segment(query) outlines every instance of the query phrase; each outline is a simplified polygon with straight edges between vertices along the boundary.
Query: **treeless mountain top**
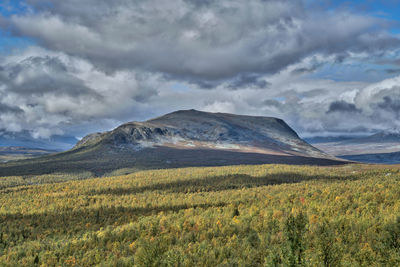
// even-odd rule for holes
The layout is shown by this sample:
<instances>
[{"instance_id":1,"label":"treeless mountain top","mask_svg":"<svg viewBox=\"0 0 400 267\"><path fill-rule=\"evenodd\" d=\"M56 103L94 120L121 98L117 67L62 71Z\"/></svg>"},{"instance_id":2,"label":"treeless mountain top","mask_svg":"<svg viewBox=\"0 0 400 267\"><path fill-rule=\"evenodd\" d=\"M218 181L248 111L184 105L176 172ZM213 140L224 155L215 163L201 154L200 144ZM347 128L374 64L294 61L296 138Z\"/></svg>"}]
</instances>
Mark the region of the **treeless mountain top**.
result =
<instances>
[{"instance_id":1,"label":"treeless mountain top","mask_svg":"<svg viewBox=\"0 0 400 267\"><path fill-rule=\"evenodd\" d=\"M109 132L92 134L85 137L77 144L76 148L99 144L122 147L138 151L144 148L162 146L185 149L202 148L208 148L224 150L253 151L262 152L267 154L296 155L316 157L328 157L326 154L311 146L299 138L295 131L288 126L283 120L271 117L237 115L224 113L213 113L194 110L180 110L160 117L143 122L132 122L126 123Z\"/></svg>"},{"instance_id":2,"label":"treeless mountain top","mask_svg":"<svg viewBox=\"0 0 400 267\"><path fill-rule=\"evenodd\" d=\"M248 164L277 163L288 164L325 165L343 164L343 162L315 148L304 141L281 119L269 117L236 115L223 113L212 113L193 110L183 110L167 114L163 116L143 122L131 122L123 124L111 131L91 134L85 137L71 150L61 153L36 159L11 163L0 169L0 175L31 174L51 173L55 171L64 172L74 172L89 171L98 176L120 168L151 169L197 166L210 166Z\"/></svg>"}]
</instances>

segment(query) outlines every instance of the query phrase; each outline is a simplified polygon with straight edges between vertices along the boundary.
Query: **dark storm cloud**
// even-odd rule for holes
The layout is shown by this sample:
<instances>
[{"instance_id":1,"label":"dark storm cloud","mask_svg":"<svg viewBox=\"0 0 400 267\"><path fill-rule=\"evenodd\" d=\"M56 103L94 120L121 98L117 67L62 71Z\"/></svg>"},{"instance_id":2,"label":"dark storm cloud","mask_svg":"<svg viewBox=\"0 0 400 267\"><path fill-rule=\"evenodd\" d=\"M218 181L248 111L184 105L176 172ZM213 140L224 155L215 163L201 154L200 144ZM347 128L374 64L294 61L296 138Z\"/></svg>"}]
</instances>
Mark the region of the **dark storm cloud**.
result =
<instances>
[{"instance_id":1,"label":"dark storm cloud","mask_svg":"<svg viewBox=\"0 0 400 267\"><path fill-rule=\"evenodd\" d=\"M270 83L262 79L262 75L260 78L260 75L252 73L243 73L245 74L238 75L238 77L229 82L228 87L229 88L233 89L248 88L248 87L261 89L266 88L270 85Z\"/></svg>"},{"instance_id":2,"label":"dark storm cloud","mask_svg":"<svg viewBox=\"0 0 400 267\"><path fill-rule=\"evenodd\" d=\"M95 98L99 98L101 96L93 90L85 86L82 80L80 80L70 74L67 69L67 66L55 57L30 57L19 62L0 67L0 82L7 86L7 90L11 91L20 95L42 95L47 93L51 93L57 95L66 95L74 97L78 97L81 95L88 95Z\"/></svg>"},{"instance_id":3,"label":"dark storm cloud","mask_svg":"<svg viewBox=\"0 0 400 267\"><path fill-rule=\"evenodd\" d=\"M335 56L335 63L340 63L344 62L344 60L350 56L348 52L347 51L343 51L345 52L337 53Z\"/></svg>"},{"instance_id":4,"label":"dark storm cloud","mask_svg":"<svg viewBox=\"0 0 400 267\"><path fill-rule=\"evenodd\" d=\"M391 65L400 66L400 59L395 58L393 59L381 59L376 61L377 64L386 65Z\"/></svg>"},{"instance_id":5,"label":"dark storm cloud","mask_svg":"<svg viewBox=\"0 0 400 267\"><path fill-rule=\"evenodd\" d=\"M262 100L261 105L252 104L257 108L266 110L275 116L285 119L290 125L304 136L312 136L318 134L348 134L353 133L364 134L399 126L400 112L400 88L392 85L399 83L400 78L399 77L366 86L361 86L350 91L348 87L358 86L351 83L343 83L341 87L333 89L332 85L326 89L308 89L303 93L304 85L298 84L298 88L284 91L275 95L273 99Z\"/></svg>"},{"instance_id":6,"label":"dark storm cloud","mask_svg":"<svg viewBox=\"0 0 400 267\"><path fill-rule=\"evenodd\" d=\"M338 112L348 112L352 113L357 112L362 112L352 103L348 103L345 101L336 101L332 103L331 103L327 112L327 113Z\"/></svg>"},{"instance_id":7,"label":"dark storm cloud","mask_svg":"<svg viewBox=\"0 0 400 267\"><path fill-rule=\"evenodd\" d=\"M268 106L277 107L275 108L280 108L284 105L282 103L276 100L272 99L268 99L263 101L263 105Z\"/></svg>"},{"instance_id":8,"label":"dark storm cloud","mask_svg":"<svg viewBox=\"0 0 400 267\"><path fill-rule=\"evenodd\" d=\"M117 1L93 0L48 1L40 0L31 0L27 2L36 8L34 13L12 17L11 24L17 34L33 38L46 47L90 60L97 67L110 72L122 69L137 69L163 73L194 82L201 80L239 79L247 73L274 73L313 54L335 55L342 60L349 56L349 52L357 53L366 52L372 55L381 53L391 48L399 46L399 40L384 32L384 21L376 18L339 11L333 14L320 10L313 13L304 9L302 1L262 0L240 1L165 1L161 0L139 1L115 0ZM297 72L311 71L300 67Z\"/></svg>"},{"instance_id":9,"label":"dark storm cloud","mask_svg":"<svg viewBox=\"0 0 400 267\"><path fill-rule=\"evenodd\" d=\"M292 71L292 74L301 74L310 73L316 70L317 68L318 67L313 67L309 68L301 67L303 68L298 68Z\"/></svg>"},{"instance_id":10,"label":"dark storm cloud","mask_svg":"<svg viewBox=\"0 0 400 267\"><path fill-rule=\"evenodd\" d=\"M6 29L6 28L8 24L7 20L0 14L0 28L5 29Z\"/></svg>"},{"instance_id":11,"label":"dark storm cloud","mask_svg":"<svg viewBox=\"0 0 400 267\"><path fill-rule=\"evenodd\" d=\"M400 87L398 86L394 86L394 87L382 90L378 93L374 95L375 100L372 104L372 107L376 110L380 111L380 113L385 114L391 114L389 115L399 121L400 117Z\"/></svg>"},{"instance_id":12,"label":"dark storm cloud","mask_svg":"<svg viewBox=\"0 0 400 267\"><path fill-rule=\"evenodd\" d=\"M400 112L400 98L397 98L397 99L391 96L384 96L383 98L383 102L382 102L377 106L380 108L386 110L392 111L398 113Z\"/></svg>"},{"instance_id":13,"label":"dark storm cloud","mask_svg":"<svg viewBox=\"0 0 400 267\"><path fill-rule=\"evenodd\" d=\"M0 66L0 129L9 132L19 132L25 130L29 131L34 137L42 137L47 138L55 134L70 133L72 128L92 123L97 125L99 120L103 120L102 124L109 125L103 121L115 117L124 118L126 114L135 110L135 106L139 105L158 93L149 80L153 79L147 74L121 73L111 76L97 71L87 62L60 54L59 56L46 51L34 49L25 55L6 57Z\"/></svg>"},{"instance_id":14,"label":"dark storm cloud","mask_svg":"<svg viewBox=\"0 0 400 267\"><path fill-rule=\"evenodd\" d=\"M400 74L400 69L386 69L385 72L389 74Z\"/></svg>"},{"instance_id":15,"label":"dark storm cloud","mask_svg":"<svg viewBox=\"0 0 400 267\"><path fill-rule=\"evenodd\" d=\"M291 71L292 74L305 74L314 72L324 64L320 63L315 63L308 67L303 67L297 68Z\"/></svg>"},{"instance_id":16,"label":"dark storm cloud","mask_svg":"<svg viewBox=\"0 0 400 267\"><path fill-rule=\"evenodd\" d=\"M23 110L18 107L14 106L8 106L10 105L0 103L0 113L12 113L14 114L23 113Z\"/></svg>"}]
</instances>

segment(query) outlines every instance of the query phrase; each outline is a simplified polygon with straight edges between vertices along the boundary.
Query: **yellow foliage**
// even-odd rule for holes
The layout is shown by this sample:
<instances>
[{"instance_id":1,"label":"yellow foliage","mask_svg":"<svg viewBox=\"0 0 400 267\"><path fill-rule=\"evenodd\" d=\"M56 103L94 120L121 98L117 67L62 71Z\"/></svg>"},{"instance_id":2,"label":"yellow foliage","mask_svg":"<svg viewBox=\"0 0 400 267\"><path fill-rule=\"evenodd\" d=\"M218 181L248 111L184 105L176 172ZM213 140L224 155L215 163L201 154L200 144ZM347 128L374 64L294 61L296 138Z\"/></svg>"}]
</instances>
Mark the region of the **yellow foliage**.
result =
<instances>
[{"instance_id":1,"label":"yellow foliage","mask_svg":"<svg viewBox=\"0 0 400 267\"><path fill-rule=\"evenodd\" d=\"M276 219L281 219L283 216L283 212L279 210L274 210L273 213L272 217Z\"/></svg>"},{"instance_id":2,"label":"yellow foliage","mask_svg":"<svg viewBox=\"0 0 400 267\"><path fill-rule=\"evenodd\" d=\"M317 223L318 219L318 216L316 214L312 214L310 217L310 219L309 219L311 224L313 224Z\"/></svg>"},{"instance_id":3,"label":"yellow foliage","mask_svg":"<svg viewBox=\"0 0 400 267\"><path fill-rule=\"evenodd\" d=\"M287 250L295 245L290 240L302 241L304 262L312 266L323 266L324 258L334 255L342 266L400 266L397 235L400 231L395 219L400 215L400 175L397 165L382 169L376 166L350 165L339 167L324 167L270 165L234 166L140 171L129 175L70 181L72 176L55 175L55 180L51 182L51 174L44 177L27 177L4 177L0 184L0 266L132 266L132 262L140 263L144 266L243 266L250 262L257 266L273 266L273 261L284 263L289 262ZM289 233L298 233L298 223L289 219L297 218L299 214L304 214L306 223L303 237L290 239Z\"/></svg>"}]
</instances>

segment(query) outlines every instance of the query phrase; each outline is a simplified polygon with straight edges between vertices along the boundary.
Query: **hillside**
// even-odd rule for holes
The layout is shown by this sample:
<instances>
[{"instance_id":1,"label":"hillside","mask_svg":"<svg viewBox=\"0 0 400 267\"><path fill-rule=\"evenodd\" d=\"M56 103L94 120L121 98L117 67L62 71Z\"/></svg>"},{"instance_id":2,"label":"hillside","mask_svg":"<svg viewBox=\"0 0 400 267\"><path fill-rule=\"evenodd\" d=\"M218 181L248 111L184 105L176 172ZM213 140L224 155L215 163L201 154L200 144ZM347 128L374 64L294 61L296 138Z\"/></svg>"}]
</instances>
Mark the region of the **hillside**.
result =
<instances>
[{"instance_id":1,"label":"hillside","mask_svg":"<svg viewBox=\"0 0 400 267\"><path fill-rule=\"evenodd\" d=\"M114 170L123 168L146 169L197 166L207 166L273 163L321 165L343 164L343 162L324 153L305 142L282 120L275 118L267 117L245 116L221 113L211 113L192 110L184 110L171 113L161 117L142 122L132 122L124 124L109 132L91 134L83 138L72 150L54 155L36 159L7 164L0 167L0 175L41 174L56 172L65 172L72 173L89 171L98 176Z\"/></svg>"},{"instance_id":2,"label":"hillside","mask_svg":"<svg viewBox=\"0 0 400 267\"><path fill-rule=\"evenodd\" d=\"M400 130L396 128L384 130L372 135L335 140L335 139L330 140L328 139L323 140L309 139L314 146L332 155L349 160L369 163L392 164L396 164L400 163Z\"/></svg>"},{"instance_id":3,"label":"hillside","mask_svg":"<svg viewBox=\"0 0 400 267\"><path fill-rule=\"evenodd\" d=\"M8 161L24 159L37 157L49 154L56 153L56 151L36 148L16 147L15 146L5 147L0 146L0 162L8 162Z\"/></svg>"},{"instance_id":4,"label":"hillside","mask_svg":"<svg viewBox=\"0 0 400 267\"><path fill-rule=\"evenodd\" d=\"M340 156L341 158L346 159L350 161L367 163L384 164L400 164L400 150L399 152L383 153L378 153L351 155L346 155Z\"/></svg>"},{"instance_id":5,"label":"hillside","mask_svg":"<svg viewBox=\"0 0 400 267\"><path fill-rule=\"evenodd\" d=\"M211 113L192 110L174 112L145 122L132 122L124 124L109 132L92 134L85 137L79 142L75 148L79 148L99 144L106 145L110 148L132 149L138 151L151 147L170 147L184 149L198 149L202 148L209 149L247 151L267 154L290 155L322 157L328 156L309 145L298 137L296 133L282 120L276 118L268 117L245 116L221 113Z\"/></svg>"},{"instance_id":6,"label":"hillside","mask_svg":"<svg viewBox=\"0 0 400 267\"><path fill-rule=\"evenodd\" d=\"M52 184L34 185L0 189L0 266L203 266L400 266L400 226L400 175L398 166L349 165L338 167L320 167L277 165L253 165L140 171L129 175L91 179Z\"/></svg>"},{"instance_id":7,"label":"hillside","mask_svg":"<svg viewBox=\"0 0 400 267\"><path fill-rule=\"evenodd\" d=\"M351 142L360 143L400 143L400 128L391 128L377 133L366 137L357 139L352 141L350 140L347 142L353 143Z\"/></svg>"}]
</instances>

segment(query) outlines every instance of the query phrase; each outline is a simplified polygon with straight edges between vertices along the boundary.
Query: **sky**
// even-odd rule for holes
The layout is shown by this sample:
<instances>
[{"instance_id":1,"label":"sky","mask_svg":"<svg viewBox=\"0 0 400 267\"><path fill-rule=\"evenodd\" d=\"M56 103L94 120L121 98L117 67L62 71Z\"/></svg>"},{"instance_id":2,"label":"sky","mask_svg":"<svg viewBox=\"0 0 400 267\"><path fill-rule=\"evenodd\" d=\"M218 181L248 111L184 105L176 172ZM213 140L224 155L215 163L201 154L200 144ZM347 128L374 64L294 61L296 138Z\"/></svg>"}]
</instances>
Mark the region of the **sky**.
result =
<instances>
[{"instance_id":1,"label":"sky","mask_svg":"<svg viewBox=\"0 0 400 267\"><path fill-rule=\"evenodd\" d=\"M93 132L109 130L127 121L141 121L177 110L186 109L279 117L283 119L303 137L370 134L387 129L400 127L400 6L397 1L250 0L246 1L232 0L153 0L143 1L113 0L71 0L67 1L33 0L1 0L0 5L0 133L15 134L27 132L34 138L50 138L55 135L80 137Z\"/></svg>"}]
</instances>

